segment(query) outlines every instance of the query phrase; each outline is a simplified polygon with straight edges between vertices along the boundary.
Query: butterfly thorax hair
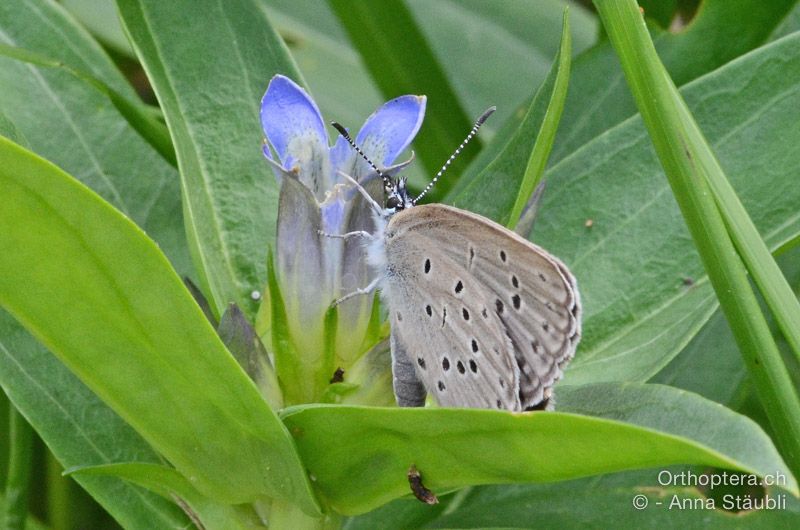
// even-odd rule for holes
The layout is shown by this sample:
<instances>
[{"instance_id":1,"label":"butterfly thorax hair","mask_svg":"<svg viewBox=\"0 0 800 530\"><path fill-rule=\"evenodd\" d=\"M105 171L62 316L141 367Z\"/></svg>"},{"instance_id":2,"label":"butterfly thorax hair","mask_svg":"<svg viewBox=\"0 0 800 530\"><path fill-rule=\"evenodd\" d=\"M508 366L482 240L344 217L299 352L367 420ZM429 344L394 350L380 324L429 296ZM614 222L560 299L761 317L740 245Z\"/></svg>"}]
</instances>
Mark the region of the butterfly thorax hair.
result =
<instances>
[{"instance_id":1,"label":"butterfly thorax hair","mask_svg":"<svg viewBox=\"0 0 800 530\"><path fill-rule=\"evenodd\" d=\"M409 194L406 184L406 177L400 177L400 178L387 181L385 187L386 198L385 207L385 214L389 217L397 212L415 206L415 200Z\"/></svg>"},{"instance_id":2,"label":"butterfly thorax hair","mask_svg":"<svg viewBox=\"0 0 800 530\"><path fill-rule=\"evenodd\" d=\"M373 210L373 218L375 229L372 240L367 247L367 262L374 270L391 273L387 269L387 259L384 239L386 230L390 220L397 213L415 206L415 199L408 193L406 176L393 179L385 178L384 183L385 201L383 210Z\"/></svg>"}]
</instances>

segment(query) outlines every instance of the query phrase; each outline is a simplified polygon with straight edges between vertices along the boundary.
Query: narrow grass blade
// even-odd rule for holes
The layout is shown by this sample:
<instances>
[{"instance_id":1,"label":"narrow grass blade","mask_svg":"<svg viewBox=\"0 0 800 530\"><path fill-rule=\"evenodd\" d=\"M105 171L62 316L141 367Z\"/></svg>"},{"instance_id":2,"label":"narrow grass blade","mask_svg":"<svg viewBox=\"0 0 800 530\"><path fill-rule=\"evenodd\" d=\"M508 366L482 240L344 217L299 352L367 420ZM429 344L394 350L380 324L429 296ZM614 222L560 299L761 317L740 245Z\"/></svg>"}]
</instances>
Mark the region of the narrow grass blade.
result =
<instances>
[{"instance_id":1,"label":"narrow grass blade","mask_svg":"<svg viewBox=\"0 0 800 530\"><path fill-rule=\"evenodd\" d=\"M708 169L704 161L714 156L685 107L683 100L665 70L656 53L636 2L632 0L597 0L596 6L610 39L620 58L626 77L694 241L735 337L790 467L796 473L800 473L800 400L746 276L745 271L729 235L709 185Z\"/></svg>"}]
</instances>

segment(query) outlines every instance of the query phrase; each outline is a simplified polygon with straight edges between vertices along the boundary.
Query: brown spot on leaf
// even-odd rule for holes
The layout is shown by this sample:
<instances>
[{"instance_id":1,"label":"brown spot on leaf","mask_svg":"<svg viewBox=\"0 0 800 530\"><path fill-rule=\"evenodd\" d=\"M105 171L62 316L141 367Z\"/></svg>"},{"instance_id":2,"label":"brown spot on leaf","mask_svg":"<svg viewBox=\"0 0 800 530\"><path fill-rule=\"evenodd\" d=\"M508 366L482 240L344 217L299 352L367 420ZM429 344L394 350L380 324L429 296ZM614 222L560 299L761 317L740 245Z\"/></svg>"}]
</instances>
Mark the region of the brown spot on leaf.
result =
<instances>
[{"instance_id":1,"label":"brown spot on leaf","mask_svg":"<svg viewBox=\"0 0 800 530\"><path fill-rule=\"evenodd\" d=\"M424 486L420 472L417 470L416 466L412 464L408 471L407 476L411 491L418 500L426 504L431 505L438 504L438 498L433 492Z\"/></svg>"},{"instance_id":2,"label":"brown spot on leaf","mask_svg":"<svg viewBox=\"0 0 800 530\"><path fill-rule=\"evenodd\" d=\"M338 367L335 371L330 381L331 384L338 383L340 383L344 381L344 370L340 367Z\"/></svg>"}]
</instances>

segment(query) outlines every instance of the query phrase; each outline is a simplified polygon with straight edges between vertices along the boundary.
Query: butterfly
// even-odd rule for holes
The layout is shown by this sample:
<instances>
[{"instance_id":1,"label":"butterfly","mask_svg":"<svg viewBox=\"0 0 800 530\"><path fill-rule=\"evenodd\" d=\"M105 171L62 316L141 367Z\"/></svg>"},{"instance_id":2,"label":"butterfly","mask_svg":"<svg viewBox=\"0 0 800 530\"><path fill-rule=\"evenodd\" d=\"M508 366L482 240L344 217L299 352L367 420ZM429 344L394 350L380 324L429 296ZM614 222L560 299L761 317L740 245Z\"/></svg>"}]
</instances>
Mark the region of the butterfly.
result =
<instances>
[{"instance_id":1,"label":"butterfly","mask_svg":"<svg viewBox=\"0 0 800 530\"><path fill-rule=\"evenodd\" d=\"M356 182L350 179L373 208L376 232L343 234L364 236L368 241L367 257L376 275L371 284L339 300L380 289L391 326L390 342L394 392L399 406L424 406L427 394L431 394L440 406L486 408L520 411L553 408L553 385L559 380L567 363L573 358L581 334L581 305L575 277L558 258L497 223L477 214L442 204L417 204L494 110L492 106L476 121L469 134L427 187L416 197L411 197L403 177L392 179L382 174L339 124L332 124L383 179L386 200L383 208Z\"/></svg>"}]
</instances>

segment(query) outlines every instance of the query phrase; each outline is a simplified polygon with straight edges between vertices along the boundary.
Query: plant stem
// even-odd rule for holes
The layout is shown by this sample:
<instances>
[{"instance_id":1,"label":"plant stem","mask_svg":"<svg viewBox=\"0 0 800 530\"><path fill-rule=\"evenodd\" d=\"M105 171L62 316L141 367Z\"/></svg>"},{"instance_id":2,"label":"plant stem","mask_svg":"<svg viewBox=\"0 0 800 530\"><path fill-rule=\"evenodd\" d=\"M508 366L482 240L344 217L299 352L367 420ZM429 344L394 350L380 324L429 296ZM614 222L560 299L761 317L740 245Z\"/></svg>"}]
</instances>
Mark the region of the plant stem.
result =
<instances>
[{"instance_id":1,"label":"plant stem","mask_svg":"<svg viewBox=\"0 0 800 530\"><path fill-rule=\"evenodd\" d=\"M595 0L596 5L604 26L619 57L629 85L696 246L774 430L784 457L793 473L800 477L800 401L747 278L745 269L737 253L709 185L708 169L714 156L657 55L635 0Z\"/></svg>"},{"instance_id":2,"label":"plant stem","mask_svg":"<svg viewBox=\"0 0 800 530\"><path fill-rule=\"evenodd\" d=\"M27 422L9 401L9 437L10 443L8 472L5 489L5 512L2 516L0 527L10 530L21 530L25 528L28 511L28 500L31 478L31 473L33 430Z\"/></svg>"}]
</instances>

